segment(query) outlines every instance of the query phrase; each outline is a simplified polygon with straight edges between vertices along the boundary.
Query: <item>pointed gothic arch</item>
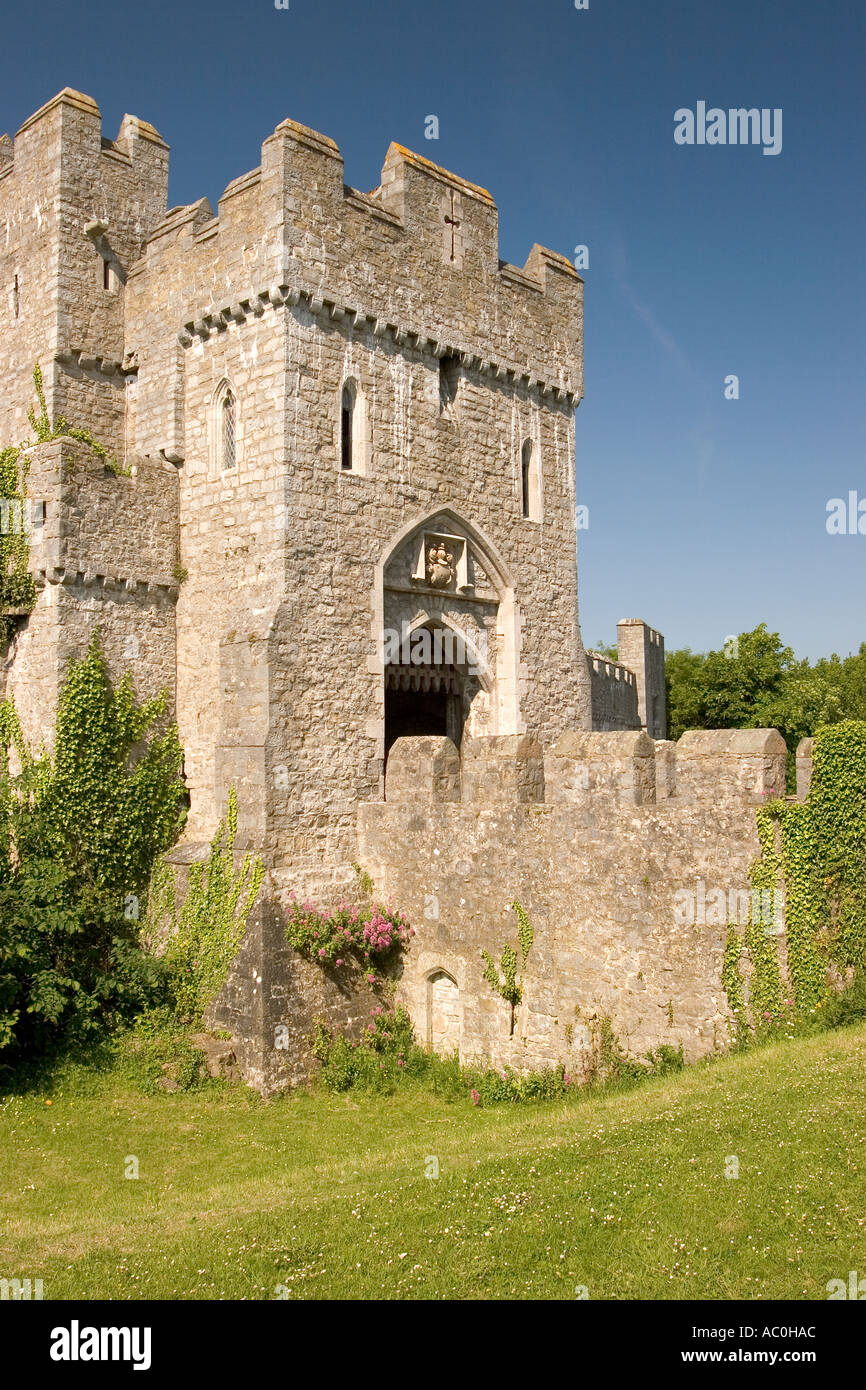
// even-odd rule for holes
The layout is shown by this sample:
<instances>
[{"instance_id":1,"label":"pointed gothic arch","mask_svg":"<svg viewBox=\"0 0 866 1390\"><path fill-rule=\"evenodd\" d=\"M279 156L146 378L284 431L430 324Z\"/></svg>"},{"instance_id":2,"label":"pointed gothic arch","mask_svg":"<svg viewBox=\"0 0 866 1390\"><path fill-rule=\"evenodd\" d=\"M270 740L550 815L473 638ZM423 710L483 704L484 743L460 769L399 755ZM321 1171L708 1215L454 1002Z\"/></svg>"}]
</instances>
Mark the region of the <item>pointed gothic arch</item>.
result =
<instances>
[{"instance_id":1,"label":"pointed gothic arch","mask_svg":"<svg viewBox=\"0 0 866 1390\"><path fill-rule=\"evenodd\" d=\"M210 471L215 477L227 473L236 475L239 463L241 430L238 393L228 377L222 377L212 394L210 416Z\"/></svg>"},{"instance_id":2,"label":"pointed gothic arch","mask_svg":"<svg viewBox=\"0 0 866 1390\"><path fill-rule=\"evenodd\" d=\"M376 568L372 598L373 630L377 638L377 668L381 674L380 754L385 755L395 738L409 734L434 734L450 736L458 746L465 732L475 736L520 732L519 683L520 618L510 568L492 539L450 507L433 509L403 526L387 546Z\"/></svg>"}]
</instances>

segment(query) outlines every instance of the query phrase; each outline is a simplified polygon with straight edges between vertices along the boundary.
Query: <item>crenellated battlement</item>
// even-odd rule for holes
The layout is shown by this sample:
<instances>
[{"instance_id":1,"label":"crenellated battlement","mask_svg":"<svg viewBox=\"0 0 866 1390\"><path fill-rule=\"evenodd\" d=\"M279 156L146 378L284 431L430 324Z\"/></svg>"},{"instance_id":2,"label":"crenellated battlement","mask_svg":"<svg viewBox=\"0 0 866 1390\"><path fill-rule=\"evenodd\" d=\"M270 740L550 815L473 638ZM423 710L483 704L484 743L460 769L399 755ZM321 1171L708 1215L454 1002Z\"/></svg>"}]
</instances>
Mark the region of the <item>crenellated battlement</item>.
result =
<instances>
[{"instance_id":1,"label":"crenellated battlement","mask_svg":"<svg viewBox=\"0 0 866 1390\"><path fill-rule=\"evenodd\" d=\"M387 801L460 801L478 804L538 803L587 806L600 800L630 807L666 804L671 812L700 803L734 802L753 807L785 794L786 744L777 730L687 731L677 743L651 740L644 731L603 732L567 731L547 749L526 736L464 738L460 754L448 738L414 738L397 740L390 753L386 783ZM438 770L445 764L450 769L446 796ZM804 745L802 752L804 787L810 750Z\"/></svg>"},{"instance_id":2,"label":"crenellated battlement","mask_svg":"<svg viewBox=\"0 0 866 1390\"><path fill-rule=\"evenodd\" d=\"M490 193L397 144L390 145L378 188L365 194L344 183L342 157L335 141L288 119L263 143L261 165L229 183L219 201L217 217L205 201L172 210L151 232L142 261L131 270L131 335L139 332L152 306L150 286L158 281L169 298L164 327L186 350L229 329L238 331L270 309L303 309L327 325L349 327L356 336L369 335L440 358L451 356L507 388L537 389L573 407L582 395L582 281L565 256L535 245L521 269L498 260L498 213Z\"/></svg>"},{"instance_id":3,"label":"crenellated battlement","mask_svg":"<svg viewBox=\"0 0 866 1390\"><path fill-rule=\"evenodd\" d=\"M397 989L417 1028L436 1042L440 1015L431 996L431 981L448 991L456 1024L443 1045L498 1066L580 1065L581 1051L591 1045L586 1023L606 1017L625 1047L636 1056L660 1045L681 1046L689 1060L727 1046L730 1014L723 979L731 921L748 922L728 913L752 910L751 870L760 853L757 807L784 792L785 743L776 730L691 732L674 743L651 740L643 730L592 733L571 729L543 748L527 737L463 740L460 757L448 739L400 739L390 749L385 802L358 806L359 860L382 893L395 893L418 930ZM512 1028L498 998L482 980L483 951L493 954L516 939L514 901L520 902L534 929L534 947L525 967L524 995ZM774 906L773 933L785 931L783 900ZM804 781L810 748L801 748ZM435 770L449 774L435 788ZM705 902L725 905L705 912Z\"/></svg>"},{"instance_id":4,"label":"crenellated battlement","mask_svg":"<svg viewBox=\"0 0 866 1390\"><path fill-rule=\"evenodd\" d=\"M26 413L32 399L31 375L36 362L41 365L50 416L63 415L97 435L111 452L121 455L124 445L125 381L119 370L125 355L125 289L129 267L140 258L148 235L165 214L169 148L151 124L127 113L114 140L103 136L100 109L90 97L67 87L26 120L12 139L0 138L0 222L5 230L0 253L0 374L5 386L0 408L0 439L21 439L26 433Z\"/></svg>"}]
</instances>

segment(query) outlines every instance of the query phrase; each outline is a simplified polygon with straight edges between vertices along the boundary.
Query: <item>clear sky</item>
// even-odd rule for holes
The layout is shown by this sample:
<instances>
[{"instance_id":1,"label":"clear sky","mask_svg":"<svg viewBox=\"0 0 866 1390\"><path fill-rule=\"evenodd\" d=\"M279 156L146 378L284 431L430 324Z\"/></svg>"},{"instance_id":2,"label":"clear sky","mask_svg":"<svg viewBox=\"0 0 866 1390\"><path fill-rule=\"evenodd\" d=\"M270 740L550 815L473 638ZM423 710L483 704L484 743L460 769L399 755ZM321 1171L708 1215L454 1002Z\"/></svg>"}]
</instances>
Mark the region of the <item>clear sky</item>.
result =
<instances>
[{"instance_id":1,"label":"clear sky","mask_svg":"<svg viewBox=\"0 0 866 1390\"><path fill-rule=\"evenodd\" d=\"M590 527L580 535L581 622L585 641L613 640L618 617L641 616L664 632L668 647L719 648L727 636L766 620L800 655L845 654L866 639L866 535L828 535L827 502L853 491L866 502L864 378L866 67L866 6L862 0L593 0L580 12L571 0L354 0L292 0L285 11L269 0L84 0L4 7L0 131L10 130L64 85L94 96L112 138L125 110L153 122L172 146L171 203L217 198L228 181L259 163L261 141L288 115L335 138L345 157L347 183L375 188L387 146L394 138L490 190L500 206L501 258L522 264L534 240L567 254L586 244L586 396L576 415L578 499L590 507ZM703 102L717 108L750 107L783 111L782 153L764 156L761 146L676 145L674 112ZM439 142L425 140L425 117L439 116ZM739 400L725 400L725 377L739 377Z\"/></svg>"}]
</instances>

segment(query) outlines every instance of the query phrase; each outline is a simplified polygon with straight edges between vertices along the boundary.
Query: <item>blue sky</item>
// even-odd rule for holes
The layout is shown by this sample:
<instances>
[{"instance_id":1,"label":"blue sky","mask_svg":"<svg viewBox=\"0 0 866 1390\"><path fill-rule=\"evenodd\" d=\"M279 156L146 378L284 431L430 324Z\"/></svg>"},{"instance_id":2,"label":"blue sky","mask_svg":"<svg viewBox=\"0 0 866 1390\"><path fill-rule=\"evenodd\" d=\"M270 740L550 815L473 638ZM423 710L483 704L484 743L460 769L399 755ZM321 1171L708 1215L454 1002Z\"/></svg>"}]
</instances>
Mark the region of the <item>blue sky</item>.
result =
<instances>
[{"instance_id":1,"label":"blue sky","mask_svg":"<svg viewBox=\"0 0 866 1390\"><path fill-rule=\"evenodd\" d=\"M864 194L866 8L860 0L837 0L831 8L804 0L594 0L581 12L571 0L293 1L281 12L268 0L74 4L46 0L34 11L18 5L3 16L4 49L22 60L4 63L0 127L11 131L63 85L85 90L98 101L110 137L126 110L153 122L172 146L171 203L218 196L229 180L258 164L261 141L289 115L334 137L344 153L348 183L374 188L389 140L396 139L491 190L500 208L501 257L522 264L534 240L570 255L579 243L590 247L586 284L586 396L577 413L577 493L590 510L590 528L580 536L581 623L586 644L613 639L618 617L642 616L665 633L668 647L719 648L727 635L766 621L801 655L844 654L866 639L866 535L829 536L825 528L827 500L855 491L866 500L864 377L866 274ZM783 148L775 158L752 146L677 146L673 138L675 109L717 106L783 109ZM439 142L424 140L428 114L440 117ZM739 376L740 399L723 397L728 374Z\"/></svg>"}]
</instances>

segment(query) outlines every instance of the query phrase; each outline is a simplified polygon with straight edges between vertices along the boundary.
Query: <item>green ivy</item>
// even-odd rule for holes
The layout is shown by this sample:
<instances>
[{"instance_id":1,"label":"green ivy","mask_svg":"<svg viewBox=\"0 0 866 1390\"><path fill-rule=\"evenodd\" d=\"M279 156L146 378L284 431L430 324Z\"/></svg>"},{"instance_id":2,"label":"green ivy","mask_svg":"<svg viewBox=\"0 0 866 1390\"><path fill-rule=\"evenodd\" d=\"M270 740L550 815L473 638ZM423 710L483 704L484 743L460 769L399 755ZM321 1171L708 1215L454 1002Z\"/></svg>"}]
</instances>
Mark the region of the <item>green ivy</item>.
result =
<instances>
[{"instance_id":1,"label":"green ivy","mask_svg":"<svg viewBox=\"0 0 866 1390\"><path fill-rule=\"evenodd\" d=\"M32 377L37 402L27 411L32 437L22 443L0 449L0 502L5 503L6 524L0 533L0 610L32 611L36 601L36 589L29 567L30 544L29 523L25 510L28 504L27 480L30 467L29 450L63 437L71 438L83 444L115 475L129 476L131 471L122 466L88 430L71 427L63 415L52 421L48 412L41 369L37 363ZM0 615L0 640L8 639L9 622Z\"/></svg>"},{"instance_id":2,"label":"green ivy","mask_svg":"<svg viewBox=\"0 0 866 1390\"><path fill-rule=\"evenodd\" d=\"M53 753L27 747L13 702L0 702L0 1047L13 1045L21 1052L46 1050L70 1034L89 1035L142 1008L157 988L158 967L139 947L140 910L153 864L180 833L184 818L180 747L174 727L160 733L155 727L165 713L165 697L137 705L128 676L113 689L96 633L85 656L71 664L59 695Z\"/></svg>"},{"instance_id":3,"label":"green ivy","mask_svg":"<svg viewBox=\"0 0 866 1390\"><path fill-rule=\"evenodd\" d=\"M257 854L247 853L238 867L235 863L234 844L237 831L237 796L234 788L229 792L227 811L212 840L207 861L190 866L186 896L178 910L175 870L162 862L155 871L148 900L145 934L151 938L158 936L168 920L171 933L163 956L178 1017L195 1025L223 987L244 936L248 917L264 879L264 864Z\"/></svg>"},{"instance_id":4,"label":"green ivy","mask_svg":"<svg viewBox=\"0 0 866 1390\"><path fill-rule=\"evenodd\" d=\"M734 1043L741 1047L747 1038L748 1030L744 983L740 968L740 961L744 946L743 937L735 925L730 925L726 942L722 970L722 984L725 991L734 1023Z\"/></svg>"},{"instance_id":5,"label":"green ivy","mask_svg":"<svg viewBox=\"0 0 866 1390\"><path fill-rule=\"evenodd\" d=\"M767 934L760 922L750 922L745 931L745 945L752 962L751 1026L760 1028L762 1020L781 1018L789 1002L801 1021L810 1018L834 996L828 981L828 967L862 978L866 960L866 722L850 720L819 729L813 743L813 772L809 795L804 802L774 801L756 811L761 853L752 870L752 886L757 892L784 888L787 973L792 1001L783 1000L776 938ZM745 1016L738 965L734 965L734 948L730 934L722 980L738 1027Z\"/></svg>"}]
</instances>

